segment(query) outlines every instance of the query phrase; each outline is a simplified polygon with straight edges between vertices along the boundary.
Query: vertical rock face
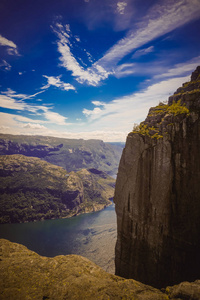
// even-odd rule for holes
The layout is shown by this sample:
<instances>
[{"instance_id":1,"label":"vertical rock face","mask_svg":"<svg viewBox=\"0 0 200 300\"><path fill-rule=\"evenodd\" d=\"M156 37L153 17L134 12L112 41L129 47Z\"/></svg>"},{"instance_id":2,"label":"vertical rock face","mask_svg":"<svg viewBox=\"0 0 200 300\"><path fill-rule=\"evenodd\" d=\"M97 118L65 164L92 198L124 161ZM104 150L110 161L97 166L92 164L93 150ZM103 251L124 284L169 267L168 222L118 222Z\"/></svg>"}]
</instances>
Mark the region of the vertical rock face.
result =
<instances>
[{"instance_id":1,"label":"vertical rock face","mask_svg":"<svg viewBox=\"0 0 200 300\"><path fill-rule=\"evenodd\" d=\"M114 199L116 206L118 233L116 248L116 274L128 278L132 278L157 287L162 287L186 280L192 281L200 276L200 152L200 67L198 67L192 75L190 82L183 84L169 100L167 104L160 103L157 107L151 108L145 121L143 122L128 135L126 145L121 158L117 179Z\"/></svg>"}]
</instances>

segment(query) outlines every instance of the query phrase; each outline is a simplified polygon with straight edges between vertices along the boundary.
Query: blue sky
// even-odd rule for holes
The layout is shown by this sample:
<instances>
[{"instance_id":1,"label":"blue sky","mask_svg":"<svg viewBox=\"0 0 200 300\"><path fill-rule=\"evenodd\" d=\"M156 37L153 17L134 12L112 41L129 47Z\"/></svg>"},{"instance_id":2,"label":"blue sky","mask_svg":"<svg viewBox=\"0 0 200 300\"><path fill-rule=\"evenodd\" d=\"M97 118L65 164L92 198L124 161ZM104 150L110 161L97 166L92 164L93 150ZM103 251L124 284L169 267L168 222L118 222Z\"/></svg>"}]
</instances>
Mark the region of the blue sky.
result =
<instances>
[{"instance_id":1,"label":"blue sky","mask_svg":"<svg viewBox=\"0 0 200 300\"><path fill-rule=\"evenodd\" d=\"M125 141L127 134L132 130L134 123L138 123L145 119L150 107L156 105L161 101L165 101L183 82L188 81L191 73L200 63L200 0L118 0L14 0L7 0L0 3L0 132L12 134L26 134L55 136L68 138L101 139L105 141Z\"/></svg>"}]
</instances>

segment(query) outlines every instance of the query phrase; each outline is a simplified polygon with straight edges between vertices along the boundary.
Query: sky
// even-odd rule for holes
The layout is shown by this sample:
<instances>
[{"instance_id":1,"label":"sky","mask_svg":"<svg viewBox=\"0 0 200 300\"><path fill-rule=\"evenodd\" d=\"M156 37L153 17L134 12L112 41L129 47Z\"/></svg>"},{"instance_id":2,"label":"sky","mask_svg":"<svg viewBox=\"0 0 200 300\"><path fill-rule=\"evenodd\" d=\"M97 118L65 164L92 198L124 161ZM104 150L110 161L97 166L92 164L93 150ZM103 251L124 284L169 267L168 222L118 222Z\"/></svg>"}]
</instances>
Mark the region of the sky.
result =
<instances>
[{"instance_id":1,"label":"sky","mask_svg":"<svg viewBox=\"0 0 200 300\"><path fill-rule=\"evenodd\" d=\"M158 105L160 101L165 101L185 82L190 80L190 75L200 63L200 0L58 0L0 0L0 132L8 134L43 135L67 138L100 139L106 142L124 142L128 133L132 130L134 125L144 120L150 107Z\"/></svg>"}]
</instances>

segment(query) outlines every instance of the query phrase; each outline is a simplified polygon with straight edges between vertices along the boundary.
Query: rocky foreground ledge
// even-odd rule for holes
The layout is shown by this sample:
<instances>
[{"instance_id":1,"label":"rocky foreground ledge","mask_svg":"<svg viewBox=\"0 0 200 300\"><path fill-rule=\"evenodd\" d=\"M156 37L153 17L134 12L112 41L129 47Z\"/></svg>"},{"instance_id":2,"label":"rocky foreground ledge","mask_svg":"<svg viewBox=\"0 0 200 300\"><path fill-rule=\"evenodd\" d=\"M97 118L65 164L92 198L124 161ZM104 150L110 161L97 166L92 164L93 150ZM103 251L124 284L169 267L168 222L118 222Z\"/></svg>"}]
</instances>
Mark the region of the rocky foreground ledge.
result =
<instances>
[{"instance_id":1,"label":"rocky foreground ledge","mask_svg":"<svg viewBox=\"0 0 200 300\"><path fill-rule=\"evenodd\" d=\"M175 286L166 288L161 291L152 287L143 284L132 279L126 279L107 273L99 267L85 258L77 255L57 256L53 258L42 257L34 252L19 244L10 242L4 239L0 239L0 300L9 299L21 300L26 299L39 299L37 300L52 299L58 300L65 299L107 299L125 299L144 300L189 299L193 300L200 299L200 279L192 283L185 282Z\"/></svg>"}]
</instances>

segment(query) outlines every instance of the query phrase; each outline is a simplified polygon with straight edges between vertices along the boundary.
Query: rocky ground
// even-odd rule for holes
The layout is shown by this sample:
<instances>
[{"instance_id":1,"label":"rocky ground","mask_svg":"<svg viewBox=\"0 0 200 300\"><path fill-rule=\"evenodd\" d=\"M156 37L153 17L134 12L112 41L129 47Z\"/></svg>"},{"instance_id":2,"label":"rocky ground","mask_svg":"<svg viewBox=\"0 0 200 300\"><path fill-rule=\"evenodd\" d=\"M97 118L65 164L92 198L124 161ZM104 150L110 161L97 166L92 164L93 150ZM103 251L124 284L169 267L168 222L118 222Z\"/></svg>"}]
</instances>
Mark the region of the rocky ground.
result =
<instances>
[{"instance_id":1,"label":"rocky ground","mask_svg":"<svg viewBox=\"0 0 200 300\"><path fill-rule=\"evenodd\" d=\"M143 284L132 279L125 279L105 272L99 267L87 259L77 255L59 256L52 258L43 257L29 250L24 246L1 239L0 242L0 300L13 299L17 300L34 299L42 300L47 299L57 300L72 299L78 300L81 299L108 299L112 300L119 299L149 300L186 299L195 300L200 299L200 280L193 283L185 282L173 287L168 287L162 291Z\"/></svg>"}]
</instances>

